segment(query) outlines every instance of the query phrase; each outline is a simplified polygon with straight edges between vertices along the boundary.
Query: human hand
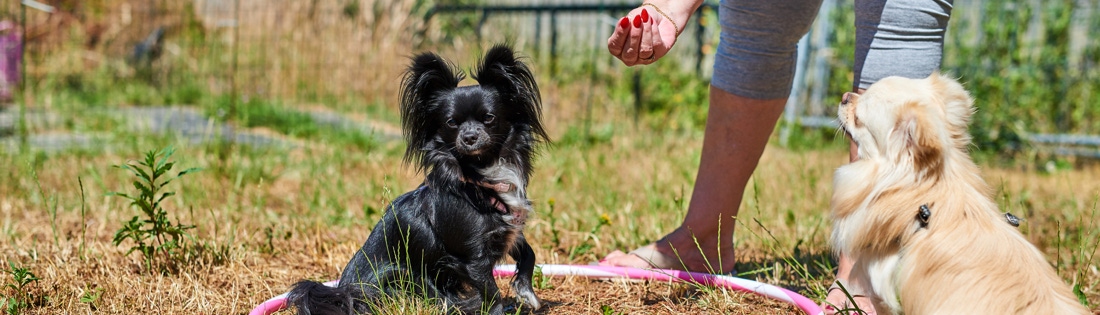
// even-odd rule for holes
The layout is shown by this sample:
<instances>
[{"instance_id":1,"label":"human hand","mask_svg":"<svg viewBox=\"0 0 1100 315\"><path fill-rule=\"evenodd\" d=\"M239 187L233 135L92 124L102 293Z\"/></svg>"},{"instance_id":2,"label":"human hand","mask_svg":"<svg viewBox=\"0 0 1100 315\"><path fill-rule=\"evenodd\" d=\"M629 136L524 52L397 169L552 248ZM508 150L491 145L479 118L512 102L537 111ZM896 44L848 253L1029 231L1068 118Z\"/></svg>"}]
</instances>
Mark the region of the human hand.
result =
<instances>
[{"instance_id":1,"label":"human hand","mask_svg":"<svg viewBox=\"0 0 1100 315\"><path fill-rule=\"evenodd\" d=\"M633 66L639 64L650 64L667 54L677 39L677 27L675 22L667 20L665 16L656 12L652 6L644 5L629 12L627 16L620 19L618 24L608 40L608 48L610 53L628 66Z\"/></svg>"}]
</instances>

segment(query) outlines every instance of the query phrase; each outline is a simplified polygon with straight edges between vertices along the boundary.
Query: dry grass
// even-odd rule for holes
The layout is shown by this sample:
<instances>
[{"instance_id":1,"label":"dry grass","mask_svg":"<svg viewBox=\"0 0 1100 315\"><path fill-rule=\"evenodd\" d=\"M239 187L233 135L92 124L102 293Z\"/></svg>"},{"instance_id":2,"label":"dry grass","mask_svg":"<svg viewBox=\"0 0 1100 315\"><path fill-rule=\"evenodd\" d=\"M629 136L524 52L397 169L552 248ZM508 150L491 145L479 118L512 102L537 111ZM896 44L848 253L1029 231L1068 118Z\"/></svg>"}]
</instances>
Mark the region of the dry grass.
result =
<instances>
[{"instance_id":1,"label":"dry grass","mask_svg":"<svg viewBox=\"0 0 1100 315\"><path fill-rule=\"evenodd\" d=\"M283 292L298 279L332 279L362 242L386 201L417 184L418 178L399 162L400 143L389 143L374 152L355 152L319 143L287 151L234 150L223 162L212 149L200 146L180 147L175 157L181 167L204 167L203 171L178 180L168 208L174 219L198 225L196 240L225 250L223 263L198 262L173 276L143 273L138 255L124 256L126 246L111 246L112 233L136 212L118 198L104 197L106 191L127 189L128 174L108 166L138 156L135 149L93 154L3 155L7 181L0 187L0 259L27 268L43 279L27 287L35 298L28 313L243 313L265 299ZM690 188L699 143L697 134L668 132L608 123L619 130L609 142L585 146L554 146L545 151L530 187L539 212L529 223L528 234L541 263L585 264L614 249L628 248L655 239L676 225L684 210L680 200ZM742 211L738 233L739 271L764 270L752 277L798 289L810 297L829 277L813 264L827 259L825 216L832 169L844 162L843 151L833 149L795 152L773 147L766 152ZM1098 303L1096 264L1080 260L1096 251L1095 203L1100 192L1100 167L1046 174L991 168L984 174L1008 199L1001 204L1026 220L1022 228L1055 262L1061 259L1061 274L1071 282L1079 271L1091 303ZM550 304L550 314L590 314L603 305L628 313L736 313L788 307L720 290L705 290L691 296L665 284L631 285L556 278L551 289L538 290ZM798 268L783 261L792 257L813 270L810 277L793 274ZM153 147L173 139L137 139L134 148ZM97 290L102 294L93 303L81 302L81 297ZM83 180L88 200L82 204L77 178ZM592 247L570 259L567 254L586 244ZM598 229L600 215L608 215L611 225ZM555 231L561 235L556 247L549 240ZM56 220L49 215L51 204L57 204ZM269 227L273 248L267 248ZM556 203L551 215L547 201Z\"/></svg>"},{"instance_id":2,"label":"dry grass","mask_svg":"<svg viewBox=\"0 0 1100 315\"><path fill-rule=\"evenodd\" d=\"M299 146L292 149L190 145L176 138L97 127L77 110L67 112L68 130L102 131L114 137L109 147L55 153L0 152L0 263L26 268L42 279L28 285L30 314L127 314L156 313L241 314L300 279L332 280L368 234L388 200L417 185L420 177L400 162L402 143L382 143L368 151L318 139L294 139ZM666 117L644 117L641 124L632 123L627 101L618 98L604 82L567 82L536 67L543 93L548 130L558 143L543 150L529 189L537 210L526 229L541 264L586 264L615 249L630 249L654 240L679 225L693 182L702 137L697 127L655 124ZM261 2L245 0L240 38L244 38L239 81L242 95L295 98L303 85L312 93L350 93L377 105L366 108L361 102L301 104L296 108L333 111L395 127L396 80L413 45L407 39L409 0L351 18L341 17L341 1L280 1L286 16L263 13ZM817 149L794 151L773 146L767 150L742 206L737 229L738 267L745 277L784 286L815 299L831 279L827 211L833 169L846 162L846 153L836 144ZM1100 271L1096 270L1100 189L1100 167L1085 165L1077 169L1046 174L1012 169L986 168L983 175L995 187L998 204L1025 220L1021 229L1040 247L1069 283L1079 283L1094 309L1100 304ZM195 225L194 240L208 248L197 261L172 276L145 272L138 254L124 255L129 245L115 246L110 242L117 228L138 212L120 198L106 197L105 192L131 189L128 173L109 167L166 145L175 145L178 168L199 167L205 169L174 182L167 190L179 192L166 205L172 219ZM537 291L549 303L543 314L601 314L603 306L622 313L793 313L789 306L741 293L656 283L598 282L564 277ZM84 62L109 55L110 50L66 51L34 71L86 71ZM442 44L439 52L467 66L474 60L476 42ZM209 60L178 58L184 70L202 72L230 65L223 51ZM213 29L211 47L229 48L231 32ZM216 93L227 91L226 77L213 75L204 88ZM105 13L106 30L123 21L120 9ZM308 3L316 3L318 16L307 20ZM49 107L50 94L32 96ZM375 2L360 1L362 8L375 8ZM116 6L136 1L101 1ZM9 273L0 273L0 281L11 281ZM15 292L5 287L0 293L11 297ZM587 123L594 136L584 138ZM158 2L177 6L192 2ZM614 74L608 80L626 80Z\"/></svg>"}]
</instances>

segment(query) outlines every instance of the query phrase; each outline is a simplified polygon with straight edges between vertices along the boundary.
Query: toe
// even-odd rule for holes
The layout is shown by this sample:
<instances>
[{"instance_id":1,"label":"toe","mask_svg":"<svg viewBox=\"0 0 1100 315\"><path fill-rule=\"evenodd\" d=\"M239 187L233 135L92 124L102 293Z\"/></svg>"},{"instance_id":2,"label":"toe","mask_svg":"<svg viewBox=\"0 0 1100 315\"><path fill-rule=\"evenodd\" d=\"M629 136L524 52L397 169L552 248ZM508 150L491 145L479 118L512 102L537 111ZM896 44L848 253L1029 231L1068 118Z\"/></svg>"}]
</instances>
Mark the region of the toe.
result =
<instances>
[{"instance_id":1,"label":"toe","mask_svg":"<svg viewBox=\"0 0 1100 315\"><path fill-rule=\"evenodd\" d=\"M609 260L612 260L617 259L622 256L627 255L623 252L618 250L615 250L607 255L599 261L601 264Z\"/></svg>"},{"instance_id":2,"label":"toe","mask_svg":"<svg viewBox=\"0 0 1100 315\"><path fill-rule=\"evenodd\" d=\"M637 256L616 251L610 254L599 263L600 266L620 267L643 268L653 268L648 262Z\"/></svg>"}]
</instances>

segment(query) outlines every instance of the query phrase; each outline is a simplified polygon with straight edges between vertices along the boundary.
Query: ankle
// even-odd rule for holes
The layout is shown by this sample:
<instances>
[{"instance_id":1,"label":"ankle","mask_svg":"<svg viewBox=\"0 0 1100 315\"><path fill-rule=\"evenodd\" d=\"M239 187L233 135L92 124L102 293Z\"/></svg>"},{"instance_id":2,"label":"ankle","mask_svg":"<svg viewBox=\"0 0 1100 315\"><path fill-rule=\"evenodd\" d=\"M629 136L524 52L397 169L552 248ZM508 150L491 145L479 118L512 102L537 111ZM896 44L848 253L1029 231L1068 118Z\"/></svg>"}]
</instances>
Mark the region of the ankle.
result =
<instances>
[{"instance_id":1,"label":"ankle","mask_svg":"<svg viewBox=\"0 0 1100 315\"><path fill-rule=\"evenodd\" d=\"M690 271L714 273L728 273L732 271L736 261L732 241L720 242L716 237L679 237L671 234L656 243L656 250L669 257L673 257L684 265Z\"/></svg>"},{"instance_id":2,"label":"ankle","mask_svg":"<svg viewBox=\"0 0 1100 315\"><path fill-rule=\"evenodd\" d=\"M734 244L733 240L732 225L728 233L723 230L721 234L716 231L693 231L689 228L683 227L678 228L657 242L661 245L667 250L674 249L679 252L685 252L704 253L708 256L718 257L719 254L724 257L733 257Z\"/></svg>"}]
</instances>

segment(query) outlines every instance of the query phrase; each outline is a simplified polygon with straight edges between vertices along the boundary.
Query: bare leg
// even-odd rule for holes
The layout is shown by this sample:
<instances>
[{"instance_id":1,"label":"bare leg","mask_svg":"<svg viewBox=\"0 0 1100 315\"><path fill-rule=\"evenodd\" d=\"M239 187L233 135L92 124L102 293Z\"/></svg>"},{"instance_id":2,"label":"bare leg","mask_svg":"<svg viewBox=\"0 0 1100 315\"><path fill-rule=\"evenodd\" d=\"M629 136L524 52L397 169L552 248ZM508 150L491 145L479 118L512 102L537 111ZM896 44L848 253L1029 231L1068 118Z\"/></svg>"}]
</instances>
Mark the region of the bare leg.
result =
<instances>
[{"instance_id":1,"label":"bare leg","mask_svg":"<svg viewBox=\"0 0 1100 315\"><path fill-rule=\"evenodd\" d=\"M600 264L607 265L645 268L654 267L724 273L732 271L735 261L733 242L735 221L744 192L749 179L756 167L783 108L786 99L757 100L734 95L712 86L710 90L710 102L699 168L688 211L681 226L654 244L647 245L656 247L657 252L677 263L669 266L651 266L649 262L641 257L616 251L608 255Z\"/></svg>"},{"instance_id":2,"label":"bare leg","mask_svg":"<svg viewBox=\"0 0 1100 315\"><path fill-rule=\"evenodd\" d=\"M851 141L851 138L846 136L849 141L849 162L855 162L858 158L858 147L855 142ZM853 91L857 94L863 94L867 89L855 88L854 87Z\"/></svg>"}]
</instances>

